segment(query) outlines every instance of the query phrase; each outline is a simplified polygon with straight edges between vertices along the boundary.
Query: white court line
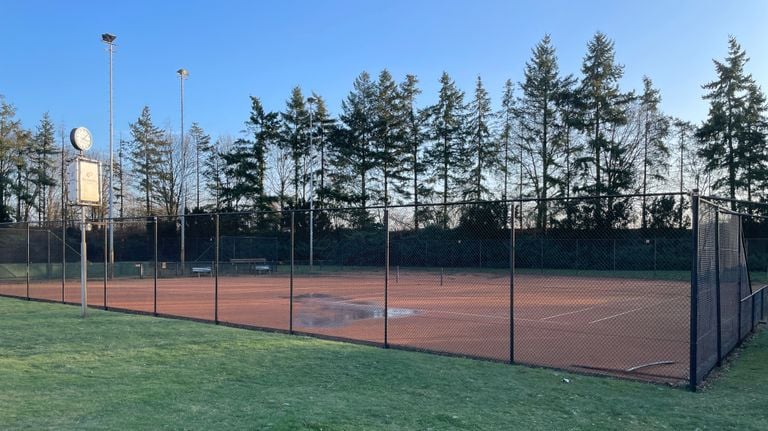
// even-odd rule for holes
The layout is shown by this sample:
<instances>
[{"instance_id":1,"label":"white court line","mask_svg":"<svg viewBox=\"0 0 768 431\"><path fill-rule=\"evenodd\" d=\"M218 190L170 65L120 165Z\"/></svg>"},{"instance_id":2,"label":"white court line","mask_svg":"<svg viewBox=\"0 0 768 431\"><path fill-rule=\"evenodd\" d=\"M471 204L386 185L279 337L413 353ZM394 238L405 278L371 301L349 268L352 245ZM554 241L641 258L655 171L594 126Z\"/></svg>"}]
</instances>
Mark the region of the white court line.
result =
<instances>
[{"instance_id":1,"label":"white court line","mask_svg":"<svg viewBox=\"0 0 768 431\"><path fill-rule=\"evenodd\" d=\"M604 303L595 305L587 308L581 309L574 311L563 313L557 315L545 317L537 320L540 321L544 321L555 318L568 315L590 310L594 309L601 306L608 305L618 304L619 303L632 301L637 299L641 299L641 297L631 297L622 300Z\"/></svg>"},{"instance_id":2,"label":"white court line","mask_svg":"<svg viewBox=\"0 0 768 431\"><path fill-rule=\"evenodd\" d=\"M564 316L582 312L585 311L591 310L597 307L598 306L593 306L591 307L590 307L573 311L550 316L543 318L537 320L542 321L546 321L546 320Z\"/></svg>"},{"instance_id":3,"label":"white court line","mask_svg":"<svg viewBox=\"0 0 768 431\"><path fill-rule=\"evenodd\" d=\"M674 300L678 300L680 298L673 298L666 301L663 301L655 304L651 304L634 309L603 318L599 319L589 322L589 324L596 323L607 320L634 312L644 309L657 306Z\"/></svg>"}]
</instances>

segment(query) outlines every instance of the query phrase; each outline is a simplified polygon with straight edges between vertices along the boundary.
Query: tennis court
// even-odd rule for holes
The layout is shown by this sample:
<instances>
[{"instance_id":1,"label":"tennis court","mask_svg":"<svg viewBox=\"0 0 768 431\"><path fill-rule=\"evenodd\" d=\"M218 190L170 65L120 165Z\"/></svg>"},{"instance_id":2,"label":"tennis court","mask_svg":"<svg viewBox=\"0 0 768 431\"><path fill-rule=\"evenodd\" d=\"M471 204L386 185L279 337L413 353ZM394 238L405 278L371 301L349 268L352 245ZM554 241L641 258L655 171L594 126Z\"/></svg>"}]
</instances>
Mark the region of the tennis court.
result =
<instances>
[{"instance_id":1,"label":"tennis court","mask_svg":"<svg viewBox=\"0 0 768 431\"><path fill-rule=\"evenodd\" d=\"M503 272L430 271L399 269L390 275L387 293L387 343L392 346L530 364L671 381L686 380L688 370L689 304L690 282L653 279L519 274L514 277L514 297L510 298L510 275ZM385 343L385 307L384 274L382 270L294 275L293 281L293 309L291 314L291 276L287 274L158 278L156 289L154 278L126 278L107 280L95 279L89 281L88 301L90 305L199 319L305 333L376 343ZM63 289L60 280L32 280L29 286L30 298L55 300L76 303L80 301L79 280L68 280ZM0 294L26 296L26 284L1 282ZM510 331L514 331L514 352L510 347ZM509 324L512 298L514 325Z\"/></svg>"}]
</instances>

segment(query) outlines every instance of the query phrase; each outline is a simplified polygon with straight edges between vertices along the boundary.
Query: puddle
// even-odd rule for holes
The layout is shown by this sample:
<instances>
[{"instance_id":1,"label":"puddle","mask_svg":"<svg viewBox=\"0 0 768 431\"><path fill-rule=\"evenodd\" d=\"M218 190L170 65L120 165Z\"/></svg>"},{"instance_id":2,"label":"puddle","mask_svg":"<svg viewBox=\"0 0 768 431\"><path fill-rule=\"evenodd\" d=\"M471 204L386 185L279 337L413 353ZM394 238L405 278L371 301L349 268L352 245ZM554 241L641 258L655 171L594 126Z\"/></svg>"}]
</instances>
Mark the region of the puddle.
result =
<instances>
[{"instance_id":1,"label":"puddle","mask_svg":"<svg viewBox=\"0 0 768 431\"><path fill-rule=\"evenodd\" d=\"M297 326L328 328L347 326L358 320L377 319L384 319L384 310L381 305L369 302L347 300L327 294L302 294L294 297L294 302L297 306L294 313L294 322ZM417 310L402 308L388 308L388 318L401 318L419 314Z\"/></svg>"}]
</instances>

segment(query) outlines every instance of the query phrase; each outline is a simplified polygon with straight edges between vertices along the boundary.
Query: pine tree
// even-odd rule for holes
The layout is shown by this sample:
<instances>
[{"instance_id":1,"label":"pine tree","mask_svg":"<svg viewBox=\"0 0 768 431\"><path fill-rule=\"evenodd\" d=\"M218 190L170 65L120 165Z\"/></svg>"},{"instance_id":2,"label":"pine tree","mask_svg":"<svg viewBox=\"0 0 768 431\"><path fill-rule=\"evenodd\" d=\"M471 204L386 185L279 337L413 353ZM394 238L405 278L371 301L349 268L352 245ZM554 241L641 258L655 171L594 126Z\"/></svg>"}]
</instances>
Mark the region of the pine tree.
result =
<instances>
[{"instance_id":1,"label":"pine tree","mask_svg":"<svg viewBox=\"0 0 768 431\"><path fill-rule=\"evenodd\" d=\"M695 135L705 144L699 154L706 162L706 170L716 175L713 185L715 190L725 189L731 201L731 208L735 210L737 193L742 184L738 172L745 168L742 157L747 150L742 139L744 127L744 114L748 96L751 76L745 74L744 67L748 60L746 54L734 37L729 37L729 52L724 62L713 60L717 75L717 80L705 84L702 88L708 91L702 98L711 102L708 116ZM721 174L724 170L726 175Z\"/></svg>"},{"instance_id":2,"label":"pine tree","mask_svg":"<svg viewBox=\"0 0 768 431\"><path fill-rule=\"evenodd\" d=\"M375 169L377 161L375 149L373 145L373 138L375 131L375 107L376 89L367 72L363 72L354 80L353 89L342 103L342 111L340 118L343 127L337 130L331 139L332 151L332 162L335 167L333 174L334 184L334 198L341 203L365 209L370 203L372 199L371 186L371 171ZM363 219L355 221L359 224L367 223L367 214L361 214Z\"/></svg>"},{"instance_id":3,"label":"pine tree","mask_svg":"<svg viewBox=\"0 0 768 431\"><path fill-rule=\"evenodd\" d=\"M510 197L509 187L509 183L511 176L511 165L514 161L513 140L516 133L515 126L516 122L515 117L516 108L514 92L514 85L511 79L507 79L505 83L501 103L501 110L497 112L496 117L499 121L499 140L502 162L500 166L500 170L503 178L502 183L502 200L506 200Z\"/></svg>"},{"instance_id":4,"label":"pine tree","mask_svg":"<svg viewBox=\"0 0 768 431\"><path fill-rule=\"evenodd\" d=\"M195 208L200 209L201 208L200 197L201 186L200 182L201 170L201 162L211 150L211 138L200 126L197 122L193 122L190 128L189 133L190 139L195 150L195 165L194 169L195 173L195 187L196 203Z\"/></svg>"},{"instance_id":5,"label":"pine tree","mask_svg":"<svg viewBox=\"0 0 768 431\"><path fill-rule=\"evenodd\" d=\"M222 159L225 165L224 172L231 184L222 191L222 197L229 207L238 210L268 210L270 202L266 194L265 184L266 172L266 158L268 150L272 145L276 145L280 138L278 114L273 112L265 112L261 103L257 97L251 96L251 112L246 125L246 131L252 136L245 138L237 139L230 151L222 154Z\"/></svg>"},{"instance_id":6,"label":"pine tree","mask_svg":"<svg viewBox=\"0 0 768 431\"><path fill-rule=\"evenodd\" d=\"M472 159L472 167L470 171L470 176L467 180L463 193L465 199L474 199L478 201L491 197L491 192L487 185L488 175L502 163L499 157L497 141L492 139L491 128L494 118L491 108L491 100L483 85L481 78L478 75L473 100L469 103L467 121L468 153Z\"/></svg>"},{"instance_id":7,"label":"pine tree","mask_svg":"<svg viewBox=\"0 0 768 431\"><path fill-rule=\"evenodd\" d=\"M742 125L739 135L740 146L744 172L741 176L741 182L745 188L747 201L752 201L756 196L764 200L766 196L766 185L768 185L768 149L766 149L766 134L768 134L768 121L765 114L768 109L766 102L766 96L754 81L750 80L747 90L747 94L744 112L741 117ZM753 207L746 210L751 211Z\"/></svg>"},{"instance_id":8,"label":"pine tree","mask_svg":"<svg viewBox=\"0 0 768 431\"><path fill-rule=\"evenodd\" d=\"M643 143L642 184L641 227L645 229L648 225L647 220L647 194L649 190L649 182L654 181L663 181L665 172L668 166L667 160L669 156L669 150L666 144L670 126L669 119L660 112L659 105L661 101L660 91L654 87L650 78L643 76L643 92L639 100L642 125Z\"/></svg>"},{"instance_id":9,"label":"pine tree","mask_svg":"<svg viewBox=\"0 0 768 431\"><path fill-rule=\"evenodd\" d=\"M616 63L614 57L614 43L599 31L588 44L581 70L583 75L577 98L580 110L579 127L586 137L589 154L579 160L582 170L584 182L580 189L588 194L597 196L619 194L632 185L627 176L627 166L617 166L624 154L625 150L616 139L615 129L627 123L627 107L632 98L631 94L622 93L619 88L619 82L623 75L623 66ZM598 226L611 226L615 218L612 198L608 198L607 214L600 199L592 203L595 221Z\"/></svg>"},{"instance_id":10,"label":"pine tree","mask_svg":"<svg viewBox=\"0 0 768 431\"><path fill-rule=\"evenodd\" d=\"M415 75L408 74L400 86L400 103L398 108L402 119L403 134L402 136L404 157L402 161L403 174L399 188L406 199L411 199L414 205L413 223L415 231L419 229L422 219L426 216L425 211L421 210L419 205L423 198L428 198L432 192L424 178L427 170L427 166L422 159L425 138L423 129L424 115L416 108L416 98L422 91L417 87L418 81Z\"/></svg>"},{"instance_id":11,"label":"pine tree","mask_svg":"<svg viewBox=\"0 0 768 431\"><path fill-rule=\"evenodd\" d=\"M441 226L448 228L448 201L458 194L452 191L462 187L469 167L469 162L465 141L465 126L466 108L464 104L464 93L457 88L454 82L447 73L443 72L440 81L441 85L438 102L427 109L427 132L432 145L425 153L425 162L434 168L435 179L441 183L440 195L443 204Z\"/></svg>"},{"instance_id":12,"label":"pine tree","mask_svg":"<svg viewBox=\"0 0 768 431\"><path fill-rule=\"evenodd\" d=\"M315 100L315 109L313 115L313 135L315 138L314 143L318 164L315 173L319 179L319 183L316 184L317 206L322 207L323 203L331 194L328 181L327 181L329 166L328 143L329 138L334 132L336 126L334 118L331 118L323 98L313 92L312 96Z\"/></svg>"},{"instance_id":13,"label":"pine tree","mask_svg":"<svg viewBox=\"0 0 768 431\"><path fill-rule=\"evenodd\" d=\"M162 150L165 143L165 137L163 131L156 127L152 121L149 107L145 106L136 122L130 124L131 142L129 157L138 181L137 186L140 192L144 194L145 215L152 215L152 201L154 194L154 187L162 159Z\"/></svg>"},{"instance_id":14,"label":"pine tree","mask_svg":"<svg viewBox=\"0 0 768 431\"><path fill-rule=\"evenodd\" d=\"M537 203L537 211L536 226L540 229L546 229L548 217L548 198L552 189L559 183L556 170L561 164L558 157L564 155L568 156L569 151L564 146L567 136L562 133L565 129L561 124L562 120L560 110L563 94L571 84L572 79L568 77L564 78L560 76L555 51L548 34L532 49L532 57L525 67L524 80L520 85L523 95L518 99L516 112L520 127L521 142L523 153L529 160L527 164L528 174L535 196L540 199Z\"/></svg>"},{"instance_id":15,"label":"pine tree","mask_svg":"<svg viewBox=\"0 0 768 431\"><path fill-rule=\"evenodd\" d=\"M224 173L225 169L224 155L227 154L232 146L232 139L227 136L221 136L217 138L215 145L206 155L203 162L203 172L206 187L213 199L213 207L216 212L220 212L224 204L223 199L223 193L227 184L227 180Z\"/></svg>"},{"instance_id":16,"label":"pine tree","mask_svg":"<svg viewBox=\"0 0 768 431\"><path fill-rule=\"evenodd\" d=\"M38 220L45 221L48 216L48 202L49 188L57 184L54 165L54 158L58 151L55 146L55 128L48 113L46 112L40 122L33 140L31 151L32 179L34 186L34 195L37 199L38 216Z\"/></svg>"},{"instance_id":17,"label":"pine tree","mask_svg":"<svg viewBox=\"0 0 768 431\"><path fill-rule=\"evenodd\" d=\"M293 177L292 181L294 189L294 204L298 204L299 201L304 199L306 195L306 183L302 177L302 173L305 167L303 162L309 153L308 142L308 129L309 117L305 99L302 93L301 88L297 86L292 91L290 99L286 103L286 109L281 115L282 120L281 145L290 152L293 165Z\"/></svg>"},{"instance_id":18,"label":"pine tree","mask_svg":"<svg viewBox=\"0 0 768 431\"><path fill-rule=\"evenodd\" d=\"M402 144L404 131L403 126L403 119L399 111L400 97L399 88L388 71L384 69L379 75L378 81L375 87L376 93L374 109L374 127L373 140L375 147L376 164L381 172L381 187L379 191L383 205L388 206L391 201L390 197L393 193L392 189L394 184L396 189L402 178L403 151ZM403 190L394 190L399 193Z\"/></svg>"}]
</instances>

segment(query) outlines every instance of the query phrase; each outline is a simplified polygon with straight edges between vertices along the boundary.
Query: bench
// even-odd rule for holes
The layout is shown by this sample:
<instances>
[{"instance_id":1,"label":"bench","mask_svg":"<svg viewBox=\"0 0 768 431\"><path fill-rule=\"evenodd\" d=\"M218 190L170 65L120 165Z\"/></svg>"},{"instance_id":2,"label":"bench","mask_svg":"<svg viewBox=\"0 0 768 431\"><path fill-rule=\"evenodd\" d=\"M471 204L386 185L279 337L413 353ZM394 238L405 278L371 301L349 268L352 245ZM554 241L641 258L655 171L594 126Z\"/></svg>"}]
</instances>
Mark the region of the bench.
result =
<instances>
[{"instance_id":1,"label":"bench","mask_svg":"<svg viewBox=\"0 0 768 431\"><path fill-rule=\"evenodd\" d=\"M235 268L236 274L238 265L243 264L248 265L248 270L254 272L258 274L267 274L272 272L272 267L265 258L233 258L229 260Z\"/></svg>"},{"instance_id":2,"label":"bench","mask_svg":"<svg viewBox=\"0 0 768 431\"><path fill-rule=\"evenodd\" d=\"M193 267L192 269L192 273L198 275L199 278L202 274L208 274L210 275L212 271L210 267Z\"/></svg>"}]
</instances>

